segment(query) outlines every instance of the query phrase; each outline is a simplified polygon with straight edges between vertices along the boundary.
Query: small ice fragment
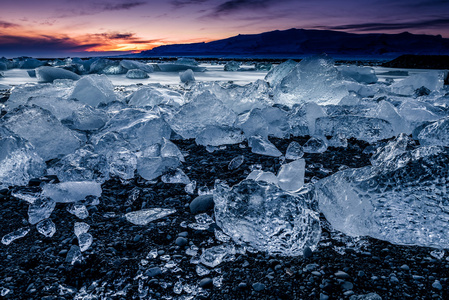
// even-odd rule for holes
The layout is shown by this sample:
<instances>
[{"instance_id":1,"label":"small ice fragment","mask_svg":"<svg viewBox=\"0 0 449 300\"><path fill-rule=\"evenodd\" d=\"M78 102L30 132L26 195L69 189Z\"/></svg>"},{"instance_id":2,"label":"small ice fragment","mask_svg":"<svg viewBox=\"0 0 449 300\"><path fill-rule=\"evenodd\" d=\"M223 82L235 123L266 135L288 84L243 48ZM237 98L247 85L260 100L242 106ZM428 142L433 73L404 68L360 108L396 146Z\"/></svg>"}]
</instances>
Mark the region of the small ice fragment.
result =
<instances>
[{"instance_id":1,"label":"small ice fragment","mask_svg":"<svg viewBox=\"0 0 449 300\"><path fill-rule=\"evenodd\" d=\"M248 144L251 148L253 153L263 155L276 157L280 157L282 154L272 143L258 136L256 137L253 136L248 139Z\"/></svg>"},{"instance_id":2,"label":"small ice fragment","mask_svg":"<svg viewBox=\"0 0 449 300\"><path fill-rule=\"evenodd\" d=\"M214 221L209 215L205 213L203 213L195 215L196 223L189 224L188 226L193 229L198 230L207 230Z\"/></svg>"},{"instance_id":3,"label":"small ice fragment","mask_svg":"<svg viewBox=\"0 0 449 300\"><path fill-rule=\"evenodd\" d=\"M193 195L196 188L196 184L197 184L195 180L193 180L189 182L185 187L186 194L187 193Z\"/></svg>"},{"instance_id":4,"label":"small ice fragment","mask_svg":"<svg viewBox=\"0 0 449 300\"><path fill-rule=\"evenodd\" d=\"M328 146L327 145L327 140L323 137L324 138L316 137L311 137L303 146L303 151L306 153L322 153L326 151Z\"/></svg>"},{"instance_id":5,"label":"small ice fragment","mask_svg":"<svg viewBox=\"0 0 449 300\"><path fill-rule=\"evenodd\" d=\"M25 227L21 228L4 236L3 237L1 242L5 245L9 245L10 244L15 240L23 237L27 235L30 230L30 228L28 227Z\"/></svg>"},{"instance_id":6,"label":"small ice fragment","mask_svg":"<svg viewBox=\"0 0 449 300\"><path fill-rule=\"evenodd\" d=\"M125 216L127 220L128 221L136 225L146 225L151 222L160 218L162 218L171 214L175 213L176 211L175 209L159 208L153 208L151 209L145 209L137 211L127 213Z\"/></svg>"},{"instance_id":7,"label":"small ice fragment","mask_svg":"<svg viewBox=\"0 0 449 300\"><path fill-rule=\"evenodd\" d=\"M83 252L87 250L91 245L93 241L93 238L91 234L89 233L81 233L81 234L77 236L78 240L79 248L80 246L80 251Z\"/></svg>"},{"instance_id":8,"label":"small ice fragment","mask_svg":"<svg viewBox=\"0 0 449 300\"><path fill-rule=\"evenodd\" d=\"M131 190L127 200L125 203L125 206L130 206L139 198L141 191L139 188L136 187Z\"/></svg>"},{"instance_id":9,"label":"small ice fragment","mask_svg":"<svg viewBox=\"0 0 449 300\"><path fill-rule=\"evenodd\" d=\"M47 237L52 237L56 231L56 229L55 225L52 221L51 219L46 219L44 220L43 220L36 225L36 230L37 228L38 232Z\"/></svg>"},{"instance_id":10,"label":"small ice fragment","mask_svg":"<svg viewBox=\"0 0 449 300\"><path fill-rule=\"evenodd\" d=\"M0 296L4 297L4 296L8 295L11 291L10 289L3 287L2 287L0 291Z\"/></svg>"},{"instance_id":11,"label":"small ice fragment","mask_svg":"<svg viewBox=\"0 0 449 300\"><path fill-rule=\"evenodd\" d=\"M197 246L193 245L191 247L186 250L186 255L192 256L196 256L198 253L199 248Z\"/></svg>"},{"instance_id":12,"label":"small ice fragment","mask_svg":"<svg viewBox=\"0 0 449 300\"><path fill-rule=\"evenodd\" d=\"M295 192L299 190L304 184L305 166L305 159L299 159L290 163L282 165L277 176L279 182L279 186L283 189L290 192Z\"/></svg>"},{"instance_id":13,"label":"small ice fragment","mask_svg":"<svg viewBox=\"0 0 449 300\"><path fill-rule=\"evenodd\" d=\"M175 284L173 288L173 292L176 294L181 294L183 290L183 286L181 282L179 281L176 283Z\"/></svg>"},{"instance_id":14,"label":"small ice fragment","mask_svg":"<svg viewBox=\"0 0 449 300\"><path fill-rule=\"evenodd\" d=\"M287 148L285 156L286 159L291 160L296 160L302 158L304 154L302 147L298 142L292 141Z\"/></svg>"},{"instance_id":15,"label":"small ice fragment","mask_svg":"<svg viewBox=\"0 0 449 300\"><path fill-rule=\"evenodd\" d=\"M164 137L162 139L161 149L160 147L160 153L161 157L168 157L166 158L173 157L177 157L181 162L185 162L184 156L183 155L177 146L172 142Z\"/></svg>"},{"instance_id":16,"label":"small ice fragment","mask_svg":"<svg viewBox=\"0 0 449 300\"><path fill-rule=\"evenodd\" d=\"M444 249L440 249L438 250L434 250L430 252L430 255L440 260L444 257L445 253Z\"/></svg>"},{"instance_id":17,"label":"small ice fragment","mask_svg":"<svg viewBox=\"0 0 449 300\"><path fill-rule=\"evenodd\" d=\"M224 245L215 246L204 250L200 258L201 263L212 268L214 268L220 264L225 260L227 256L232 256L236 254L235 248L233 244L222 244Z\"/></svg>"},{"instance_id":18,"label":"small ice fragment","mask_svg":"<svg viewBox=\"0 0 449 300\"><path fill-rule=\"evenodd\" d=\"M249 179L257 181L263 181L268 183L272 183L276 185L279 185L279 180L275 174L271 172L266 172L259 170L254 170L248 175L246 179Z\"/></svg>"},{"instance_id":19,"label":"small ice fragment","mask_svg":"<svg viewBox=\"0 0 449 300\"><path fill-rule=\"evenodd\" d=\"M67 207L67 211L72 214L81 219L84 219L88 217L89 215L89 213L85 205L81 204L72 204Z\"/></svg>"},{"instance_id":20,"label":"small ice fragment","mask_svg":"<svg viewBox=\"0 0 449 300\"><path fill-rule=\"evenodd\" d=\"M91 226L86 223L82 222L75 222L74 228L74 232L77 237L84 233L88 233L87 232Z\"/></svg>"},{"instance_id":21,"label":"small ice fragment","mask_svg":"<svg viewBox=\"0 0 449 300\"><path fill-rule=\"evenodd\" d=\"M93 181L74 181L72 182L64 182L56 184L48 184L44 186L42 192L42 196L49 197L60 203L68 203L83 200L90 195L100 197L102 192L101 185L100 183Z\"/></svg>"},{"instance_id":22,"label":"small ice fragment","mask_svg":"<svg viewBox=\"0 0 449 300\"><path fill-rule=\"evenodd\" d=\"M148 254L146 257L148 259L153 259L157 258L158 254L158 250L156 249L152 249Z\"/></svg>"},{"instance_id":23,"label":"small ice fragment","mask_svg":"<svg viewBox=\"0 0 449 300\"><path fill-rule=\"evenodd\" d=\"M55 200L52 199L47 197L44 198L42 197L38 198L34 202L29 205L28 210L28 219L30 224L36 224L41 221L48 218L51 214L55 208L56 204Z\"/></svg>"},{"instance_id":24,"label":"small ice fragment","mask_svg":"<svg viewBox=\"0 0 449 300\"><path fill-rule=\"evenodd\" d=\"M227 235L221 230L220 229L216 229L214 230L215 238L219 241L220 241L224 243L229 242L231 238Z\"/></svg>"},{"instance_id":25,"label":"small ice fragment","mask_svg":"<svg viewBox=\"0 0 449 300\"><path fill-rule=\"evenodd\" d=\"M195 79L193 71L190 69L187 70L179 73L181 82L185 83L190 82L196 81L195 80Z\"/></svg>"},{"instance_id":26,"label":"small ice fragment","mask_svg":"<svg viewBox=\"0 0 449 300\"><path fill-rule=\"evenodd\" d=\"M149 76L146 72L139 69L130 69L132 70L128 70L126 74L126 78L131 79L144 79L149 78Z\"/></svg>"},{"instance_id":27,"label":"small ice fragment","mask_svg":"<svg viewBox=\"0 0 449 300\"><path fill-rule=\"evenodd\" d=\"M80 247L73 244L67 254L66 258L66 262L71 264L73 265L82 261L83 259L83 257L80 250Z\"/></svg>"},{"instance_id":28,"label":"small ice fragment","mask_svg":"<svg viewBox=\"0 0 449 300\"><path fill-rule=\"evenodd\" d=\"M234 170L238 168L242 165L244 161L244 157L243 155L239 155L231 160L231 161L228 165L228 169L230 170Z\"/></svg>"},{"instance_id":29,"label":"small ice fragment","mask_svg":"<svg viewBox=\"0 0 449 300\"><path fill-rule=\"evenodd\" d=\"M162 182L170 184L179 183L186 184L190 183L190 179L188 177L181 169L178 168L174 170L171 170L167 173L161 177Z\"/></svg>"},{"instance_id":30,"label":"small ice fragment","mask_svg":"<svg viewBox=\"0 0 449 300\"><path fill-rule=\"evenodd\" d=\"M199 263L196 267L196 272L200 277L205 276L209 274L210 274L210 270L204 266L200 264Z\"/></svg>"}]
</instances>

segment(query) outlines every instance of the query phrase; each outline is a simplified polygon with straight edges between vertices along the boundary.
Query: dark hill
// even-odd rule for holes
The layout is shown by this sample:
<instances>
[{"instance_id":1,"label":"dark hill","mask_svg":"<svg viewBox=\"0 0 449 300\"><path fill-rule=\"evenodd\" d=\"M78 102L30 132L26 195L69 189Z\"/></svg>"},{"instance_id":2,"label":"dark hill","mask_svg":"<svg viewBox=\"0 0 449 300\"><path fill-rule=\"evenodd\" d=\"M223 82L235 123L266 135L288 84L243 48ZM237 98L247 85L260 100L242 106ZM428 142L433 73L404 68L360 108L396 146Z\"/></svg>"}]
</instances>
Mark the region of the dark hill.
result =
<instances>
[{"instance_id":1,"label":"dark hill","mask_svg":"<svg viewBox=\"0 0 449 300\"><path fill-rule=\"evenodd\" d=\"M173 56L246 58L256 57L269 58L298 58L306 55L326 53L333 56L351 56L384 57L389 58L403 54L436 55L449 55L449 39L431 35L419 35L407 33L395 34L357 34L325 30L290 29L283 31L278 30L259 34L241 35L206 43L178 44L161 46L132 56L137 57L168 57Z\"/></svg>"}]
</instances>

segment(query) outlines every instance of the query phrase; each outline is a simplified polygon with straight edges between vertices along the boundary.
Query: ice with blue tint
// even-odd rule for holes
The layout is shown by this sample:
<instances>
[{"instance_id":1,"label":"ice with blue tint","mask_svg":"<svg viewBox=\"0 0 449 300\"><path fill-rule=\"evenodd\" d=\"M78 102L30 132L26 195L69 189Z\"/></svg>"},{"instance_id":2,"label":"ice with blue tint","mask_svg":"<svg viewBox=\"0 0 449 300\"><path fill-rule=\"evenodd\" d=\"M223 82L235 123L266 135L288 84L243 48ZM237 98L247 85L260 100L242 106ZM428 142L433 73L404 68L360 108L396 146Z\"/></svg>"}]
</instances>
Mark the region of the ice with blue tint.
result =
<instances>
[{"instance_id":1,"label":"ice with blue tint","mask_svg":"<svg viewBox=\"0 0 449 300\"><path fill-rule=\"evenodd\" d=\"M79 80L81 77L75 73L61 68L58 68L46 66L42 66L35 69L37 79L41 82L52 82L57 79L62 79Z\"/></svg>"},{"instance_id":2,"label":"ice with blue tint","mask_svg":"<svg viewBox=\"0 0 449 300\"><path fill-rule=\"evenodd\" d=\"M276 185L261 181L245 180L231 188L223 183L216 183L214 193L214 205L216 223L222 229L224 233L231 237L235 242L259 251L266 252L271 255L294 256L302 255L306 246L314 251L320 238L321 231L318 211L313 211L313 190L306 188L296 193L290 193L281 189Z\"/></svg>"},{"instance_id":3,"label":"ice with blue tint","mask_svg":"<svg viewBox=\"0 0 449 300\"><path fill-rule=\"evenodd\" d=\"M71 92L70 98L76 99L80 101L93 107L97 107L101 103L107 103L112 102L117 100L117 97L114 92L114 87L108 77L104 75L89 75L83 77L77 81L72 93Z\"/></svg>"}]
</instances>

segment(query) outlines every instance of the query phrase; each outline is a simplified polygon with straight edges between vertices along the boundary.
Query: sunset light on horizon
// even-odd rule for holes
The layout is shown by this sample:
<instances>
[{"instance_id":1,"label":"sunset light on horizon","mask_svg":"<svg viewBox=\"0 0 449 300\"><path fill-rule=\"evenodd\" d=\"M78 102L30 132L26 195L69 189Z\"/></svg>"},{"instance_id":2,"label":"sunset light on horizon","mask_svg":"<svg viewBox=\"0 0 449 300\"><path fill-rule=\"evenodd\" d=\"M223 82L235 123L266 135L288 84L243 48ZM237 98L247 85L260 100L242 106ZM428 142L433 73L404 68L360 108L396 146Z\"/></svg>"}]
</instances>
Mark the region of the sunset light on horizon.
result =
<instances>
[{"instance_id":1,"label":"sunset light on horizon","mask_svg":"<svg viewBox=\"0 0 449 300\"><path fill-rule=\"evenodd\" d=\"M17 0L2 2L0 22L0 56L13 57L21 56L50 57L110 55L134 53L163 45L181 43L207 42L240 34L252 34L275 30L282 30L293 28L336 30L355 33L398 33L406 31L417 34L441 35L449 39L449 1L396 0L362 1L348 0L340 1L322 0L316 1L276 0L175 0L169 1L127 0L111 0L97 1L79 0L75 2L67 0L49 0L38 2L30 0Z\"/></svg>"}]
</instances>

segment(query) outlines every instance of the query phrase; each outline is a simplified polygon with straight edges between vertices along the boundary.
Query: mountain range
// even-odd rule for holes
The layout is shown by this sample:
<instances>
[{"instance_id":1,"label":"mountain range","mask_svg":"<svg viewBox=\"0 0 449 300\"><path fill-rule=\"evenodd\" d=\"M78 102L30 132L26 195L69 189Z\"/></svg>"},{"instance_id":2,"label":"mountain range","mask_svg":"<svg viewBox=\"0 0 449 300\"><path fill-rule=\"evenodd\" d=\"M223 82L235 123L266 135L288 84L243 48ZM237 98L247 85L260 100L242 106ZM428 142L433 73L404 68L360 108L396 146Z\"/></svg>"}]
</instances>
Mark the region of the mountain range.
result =
<instances>
[{"instance_id":1,"label":"mountain range","mask_svg":"<svg viewBox=\"0 0 449 300\"><path fill-rule=\"evenodd\" d=\"M326 53L335 57L382 57L389 58L403 54L434 55L449 55L449 39L440 36L411 34L407 32L396 34L358 34L327 30L290 29L281 31L279 30L257 34L242 34L225 39L208 42L185 44L175 44L160 46L140 53L129 55L133 57L180 57L241 58L300 58L308 55Z\"/></svg>"}]
</instances>

